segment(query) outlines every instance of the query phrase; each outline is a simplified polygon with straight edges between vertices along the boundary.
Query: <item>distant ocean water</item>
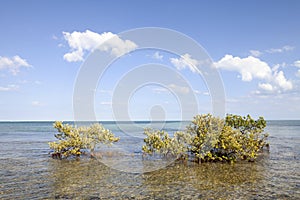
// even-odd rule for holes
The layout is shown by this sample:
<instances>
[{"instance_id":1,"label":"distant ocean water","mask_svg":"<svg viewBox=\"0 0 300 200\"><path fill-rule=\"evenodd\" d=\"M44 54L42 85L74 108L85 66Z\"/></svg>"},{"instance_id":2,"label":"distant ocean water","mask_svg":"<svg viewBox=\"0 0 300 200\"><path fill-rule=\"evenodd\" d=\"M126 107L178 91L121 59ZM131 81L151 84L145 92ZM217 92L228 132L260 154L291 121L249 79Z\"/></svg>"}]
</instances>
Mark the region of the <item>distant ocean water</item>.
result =
<instances>
[{"instance_id":1,"label":"distant ocean water","mask_svg":"<svg viewBox=\"0 0 300 200\"><path fill-rule=\"evenodd\" d=\"M84 158L79 160L54 160L49 155L49 148L47 142L55 140L54 136L55 130L52 126L53 122L0 122L0 199L136 199L172 199L176 198L191 199L223 198L228 199L300 199L300 120L292 121L268 121L266 130L269 134L270 152L254 163L243 162L232 165L220 163L207 163L199 165L192 163L187 164L179 163L174 163L165 168L143 174L121 172L110 168L96 160ZM128 133L121 130L116 122L102 122L105 127L112 130L118 137L125 138L123 142L128 144L129 140L125 141L128 134L142 138L143 127L152 126L156 128L162 128L170 132L175 131L188 124L188 122L175 122L156 122L152 124L148 122L137 122L138 126L133 126L128 122L120 122L120 124ZM139 142L134 142L129 150L135 153L141 153L141 147Z\"/></svg>"}]
</instances>

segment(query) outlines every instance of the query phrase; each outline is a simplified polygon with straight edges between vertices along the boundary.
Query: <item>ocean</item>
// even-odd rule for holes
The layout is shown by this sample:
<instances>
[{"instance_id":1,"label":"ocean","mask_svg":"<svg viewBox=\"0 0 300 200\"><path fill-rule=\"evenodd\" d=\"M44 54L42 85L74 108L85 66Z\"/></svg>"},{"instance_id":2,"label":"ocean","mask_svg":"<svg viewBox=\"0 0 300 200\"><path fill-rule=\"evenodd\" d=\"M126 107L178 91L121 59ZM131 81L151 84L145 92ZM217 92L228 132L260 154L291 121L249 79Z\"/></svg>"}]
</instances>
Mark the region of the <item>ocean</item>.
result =
<instances>
[{"instance_id":1,"label":"ocean","mask_svg":"<svg viewBox=\"0 0 300 200\"><path fill-rule=\"evenodd\" d=\"M134 126L128 122L103 122L102 124L121 138L118 148L123 147L124 155L117 155L126 157L126 163L121 160L117 165L111 165L110 160L92 159L88 158L59 160L50 158L48 142L56 140L54 136L56 131L52 126L53 122L0 122L0 199L300 199L300 120L292 121L268 121L266 130L269 134L270 151L265 153L255 162L239 162L234 164L222 163L205 163L201 164L174 162L165 163L155 170L151 170L140 173L136 170L141 168L141 150L143 135L143 128L150 126L172 132L183 128L189 122L157 122L150 124L150 122L139 122Z\"/></svg>"}]
</instances>

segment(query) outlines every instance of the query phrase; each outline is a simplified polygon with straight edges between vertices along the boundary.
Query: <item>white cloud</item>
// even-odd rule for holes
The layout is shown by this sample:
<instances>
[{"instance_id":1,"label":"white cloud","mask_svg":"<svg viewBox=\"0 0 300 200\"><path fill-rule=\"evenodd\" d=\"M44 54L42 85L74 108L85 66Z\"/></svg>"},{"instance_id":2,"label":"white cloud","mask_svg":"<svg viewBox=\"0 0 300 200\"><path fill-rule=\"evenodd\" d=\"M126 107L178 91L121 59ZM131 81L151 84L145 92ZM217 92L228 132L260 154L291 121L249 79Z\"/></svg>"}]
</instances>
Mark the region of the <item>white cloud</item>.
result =
<instances>
[{"instance_id":1,"label":"white cloud","mask_svg":"<svg viewBox=\"0 0 300 200\"><path fill-rule=\"evenodd\" d=\"M18 90L19 86L17 85L9 85L5 87L0 86L0 91L14 91Z\"/></svg>"},{"instance_id":2,"label":"white cloud","mask_svg":"<svg viewBox=\"0 0 300 200\"><path fill-rule=\"evenodd\" d=\"M278 71L279 68L283 68L287 66L288 66L284 61L283 63L274 65L272 68L273 73L274 72Z\"/></svg>"},{"instance_id":3,"label":"white cloud","mask_svg":"<svg viewBox=\"0 0 300 200\"><path fill-rule=\"evenodd\" d=\"M300 68L300 60L298 60L294 62L294 66L295 66Z\"/></svg>"},{"instance_id":4,"label":"white cloud","mask_svg":"<svg viewBox=\"0 0 300 200\"><path fill-rule=\"evenodd\" d=\"M108 52L114 55L119 56L137 48L137 45L133 42L129 40L123 40L116 35L110 32L105 32L101 34L96 33L88 30L84 32L79 32L75 31L71 33L67 32L63 32L64 38L67 41L70 48L70 52L64 55L64 59L70 62L82 61L85 52L92 52L97 49L101 51ZM103 42L108 41L105 43Z\"/></svg>"},{"instance_id":5,"label":"white cloud","mask_svg":"<svg viewBox=\"0 0 300 200\"><path fill-rule=\"evenodd\" d=\"M251 50L249 51L251 56L255 57L259 57L263 55L265 53L273 54L276 53L281 53L294 50L295 48L295 47L288 45L286 45L280 48L273 48L262 51L256 50Z\"/></svg>"},{"instance_id":6,"label":"white cloud","mask_svg":"<svg viewBox=\"0 0 300 200\"><path fill-rule=\"evenodd\" d=\"M250 50L250 52L251 56L258 57L260 57L263 53L257 50Z\"/></svg>"},{"instance_id":7,"label":"white cloud","mask_svg":"<svg viewBox=\"0 0 300 200\"><path fill-rule=\"evenodd\" d=\"M287 80L283 72L284 71L276 71L273 75L272 81L271 79L269 82L270 83L259 83L258 87L264 91L269 92L274 92L281 93L281 91L285 91L292 90L293 88L293 83L289 80Z\"/></svg>"},{"instance_id":8,"label":"white cloud","mask_svg":"<svg viewBox=\"0 0 300 200\"><path fill-rule=\"evenodd\" d=\"M22 58L17 55L15 56L10 58L8 57L1 57L0 55L0 70L7 70L14 75L17 75L20 71L21 68L27 68L31 67L26 60Z\"/></svg>"},{"instance_id":9,"label":"white cloud","mask_svg":"<svg viewBox=\"0 0 300 200\"><path fill-rule=\"evenodd\" d=\"M67 53L62 57L69 62L72 62L83 61L83 54L84 56L82 49L79 49L72 52L68 53Z\"/></svg>"},{"instance_id":10,"label":"white cloud","mask_svg":"<svg viewBox=\"0 0 300 200\"><path fill-rule=\"evenodd\" d=\"M163 55L162 55L157 51L153 54L152 58L159 60L162 60L163 59Z\"/></svg>"},{"instance_id":11,"label":"white cloud","mask_svg":"<svg viewBox=\"0 0 300 200\"><path fill-rule=\"evenodd\" d=\"M171 84L167 86L169 87L168 88L172 89L173 91L177 93L177 92L180 93L184 94L188 94L190 90L189 89L188 87L175 85L176 84Z\"/></svg>"},{"instance_id":12,"label":"white cloud","mask_svg":"<svg viewBox=\"0 0 300 200\"><path fill-rule=\"evenodd\" d=\"M286 79L283 71L278 71L279 66L276 66L272 69L267 63L262 61L259 59L252 56L249 56L245 58L235 57L231 55L226 55L214 64L218 68L231 71L236 71L240 73L243 81L251 81L255 78L263 81L266 83L259 83L258 87L263 90L269 92L277 92L291 90L293 89L293 85L291 81Z\"/></svg>"},{"instance_id":13,"label":"white cloud","mask_svg":"<svg viewBox=\"0 0 300 200\"><path fill-rule=\"evenodd\" d=\"M199 95L203 95L207 96L211 94L207 91L204 91L202 92L198 90L193 90L194 93Z\"/></svg>"},{"instance_id":14,"label":"white cloud","mask_svg":"<svg viewBox=\"0 0 300 200\"><path fill-rule=\"evenodd\" d=\"M273 87L270 83L259 83L258 87L259 85L259 89L260 88L266 91L273 91L274 88Z\"/></svg>"},{"instance_id":15,"label":"white cloud","mask_svg":"<svg viewBox=\"0 0 300 200\"><path fill-rule=\"evenodd\" d=\"M272 74L272 70L271 69L266 62L264 62L259 59L252 56L249 56L245 58L235 57L231 55L226 55L218 61L214 63L217 68L223 69L231 71L236 71L240 73L243 81L250 81L254 78L265 79L270 79Z\"/></svg>"},{"instance_id":16,"label":"white cloud","mask_svg":"<svg viewBox=\"0 0 300 200\"><path fill-rule=\"evenodd\" d=\"M292 82L286 79L284 74L283 71L278 71L280 72L275 72L274 77L274 79L273 79L276 85L277 85L284 90L290 90L294 87L293 86Z\"/></svg>"},{"instance_id":17,"label":"white cloud","mask_svg":"<svg viewBox=\"0 0 300 200\"><path fill-rule=\"evenodd\" d=\"M187 68L191 70L191 71L195 73L195 72L199 72L198 68L196 66L200 63L197 60L192 58L190 54L185 54L178 58L170 58L170 62L179 70L181 70Z\"/></svg>"},{"instance_id":18,"label":"white cloud","mask_svg":"<svg viewBox=\"0 0 300 200\"><path fill-rule=\"evenodd\" d=\"M268 50L265 51L268 53L272 53L270 54L275 53L282 53L287 51L291 51L295 48L292 46L286 45L280 48L272 48Z\"/></svg>"}]
</instances>

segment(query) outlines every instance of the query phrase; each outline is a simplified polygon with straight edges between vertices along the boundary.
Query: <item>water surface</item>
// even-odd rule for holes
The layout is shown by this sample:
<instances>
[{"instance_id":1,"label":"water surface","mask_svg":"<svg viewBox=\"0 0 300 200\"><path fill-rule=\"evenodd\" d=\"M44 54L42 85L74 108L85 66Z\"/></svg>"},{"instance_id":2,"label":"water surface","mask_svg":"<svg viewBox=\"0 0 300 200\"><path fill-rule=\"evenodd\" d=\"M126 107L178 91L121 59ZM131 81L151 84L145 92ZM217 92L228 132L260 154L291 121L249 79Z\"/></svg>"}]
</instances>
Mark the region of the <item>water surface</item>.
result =
<instances>
[{"instance_id":1,"label":"water surface","mask_svg":"<svg viewBox=\"0 0 300 200\"><path fill-rule=\"evenodd\" d=\"M253 163L243 162L234 164L214 163L205 163L200 165L193 163L172 163L168 166L152 172L144 173L128 173L113 169L94 159L84 158L77 160L55 160L50 157L47 142L55 140L53 136L55 131L52 127L52 122L0 122L0 199L300 199L300 121L269 121L267 130L270 134L269 141L271 143L270 152L266 152L259 160ZM156 124L157 128L162 126L167 130L172 131L177 129L179 122L168 122L164 124ZM118 135L126 136L113 122L104 122L105 127L111 129ZM140 148L134 142L130 150L134 154L140 154ZM141 134L141 129L132 127L132 131L136 134ZM147 126L149 122L141 122L141 126Z\"/></svg>"}]
</instances>

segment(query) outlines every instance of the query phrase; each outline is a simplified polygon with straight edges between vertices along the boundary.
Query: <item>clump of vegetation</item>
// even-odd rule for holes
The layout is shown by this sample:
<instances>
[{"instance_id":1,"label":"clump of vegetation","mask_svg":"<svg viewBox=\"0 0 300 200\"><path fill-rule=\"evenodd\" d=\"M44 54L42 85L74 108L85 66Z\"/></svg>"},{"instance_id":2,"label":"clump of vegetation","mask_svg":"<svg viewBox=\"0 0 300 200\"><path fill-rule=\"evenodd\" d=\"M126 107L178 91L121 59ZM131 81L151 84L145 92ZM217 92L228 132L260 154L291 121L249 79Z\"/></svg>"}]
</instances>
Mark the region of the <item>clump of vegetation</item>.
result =
<instances>
[{"instance_id":1,"label":"clump of vegetation","mask_svg":"<svg viewBox=\"0 0 300 200\"><path fill-rule=\"evenodd\" d=\"M236 115L227 115L225 119L214 117L210 114L196 115L191 124L187 127L185 131L174 133L174 137L170 137L168 133L164 131L158 131L146 129L145 132L146 137L144 140L145 144L142 149L145 154L159 154L177 156L177 158L181 158L194 157L198 162L221 161L234 162L238 160L243 160L254 161L257 157L260 151L266 146L268 146L267 140L268 134L264 133L264 129L266 126L266 121L261 117L257 120L252 119L249 115L243 117Z\"/></svg>"},{"instance_id":2,"label":"clump of vegetation","mask_svg":"<svg viewBox=\"0 0 300 200\"><path fill-rule=\"evenodd\" d=\"M223 129L224 125L224 121L209 114L205 115L198 115L194 117L194 119L191 124L187 127L186 134L189 135L192 139L192 141L189 145L189 149L192 154L199 160L204 160L208 158L206 157L211 157L212 151L219 141L219 136Z\"/></svg>"},{"instance_id":3,"label":"clump of vegetation","mask_svg":"<svg viewBox=\"0 0 300 200\"><path fill-rule=\"evenodd\" d=\"M148 129L145 129L144 133L147 137L144 139L145 145L143 145L142 149L144 153L150 154L152 155L156 153L159 155L168 156L168 155L175 156L178 158L184 158L187 156L186 153L188 150L188 145L190 142L190 138L186 137L189 136L183 132L176 132L174 133L174 137L170 137L168 133L164 131L150 129L146 128Z\"/></svg>"},{"instance_id":4,"label":"clump of vegetation","mask_svg":"<svg viewBox=\"0 0 300 200\"><path fill-rule=\"evenodd\" d=\"M59 132L54 136L59 140L54 142L49 142L49 147L53 150L52 157L57 158L66 158L70 156L79 156L85 151L89 151L92 156L97 144L104 144L109 145L119 140L119 138L114 136L114 134L109 130L104 128L101 124L97 123L93 124L88 127L84 126L76 128L76 127L68 124L64 124L60 121L56 121L53 125Z\"/></svg>"}]
</instances>

